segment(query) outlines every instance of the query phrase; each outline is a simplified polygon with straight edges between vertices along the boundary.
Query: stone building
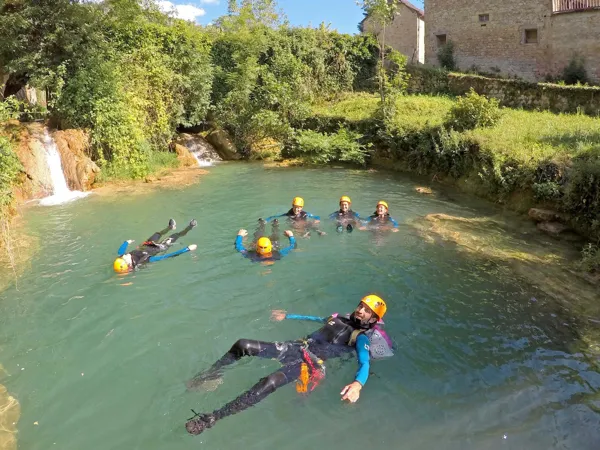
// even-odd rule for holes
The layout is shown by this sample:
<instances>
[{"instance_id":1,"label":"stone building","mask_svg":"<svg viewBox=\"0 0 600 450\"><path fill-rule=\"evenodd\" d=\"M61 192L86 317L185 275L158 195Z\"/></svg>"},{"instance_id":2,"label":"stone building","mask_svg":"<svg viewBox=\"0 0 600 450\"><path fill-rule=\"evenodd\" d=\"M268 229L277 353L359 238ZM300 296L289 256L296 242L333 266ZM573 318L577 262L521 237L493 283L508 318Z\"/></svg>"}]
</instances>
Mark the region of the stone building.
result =
<instances>
[{"instance_id":1,"label":"stone building","mask_svg":"<svg viewBox=\"0 0 600 450\"><path fill-rule=\"evenodd\" d=\"M600 82L600 0L481 0L477 2L464 0L425 0L425 8L427 12L426 63L438 66L437 53L440 47L451 40L454 45L454 57L459 69L464 70L474 68L486 72L494 72L533 81L542 80L547 76L560 77L564 68L577 55L583 58L588 77L595 82Z\"/></svg>"},{"instance_id":2,"label":"stone building","mask_svg":"<svg viewBox=\"0 0 600 450\"><path fill-rule=\"evenodd\" d=\"M403 54L407 57L409 62L416 63L425 63L425 34L424 11L405 0L395 0L397 4L397 9L396 14L392 23L386 27L385 34L385 43ZM371 32L376 34L380 38L382 33L378 26L368 15L359 25L361 32Z\"/></svg>"}]
</instances>

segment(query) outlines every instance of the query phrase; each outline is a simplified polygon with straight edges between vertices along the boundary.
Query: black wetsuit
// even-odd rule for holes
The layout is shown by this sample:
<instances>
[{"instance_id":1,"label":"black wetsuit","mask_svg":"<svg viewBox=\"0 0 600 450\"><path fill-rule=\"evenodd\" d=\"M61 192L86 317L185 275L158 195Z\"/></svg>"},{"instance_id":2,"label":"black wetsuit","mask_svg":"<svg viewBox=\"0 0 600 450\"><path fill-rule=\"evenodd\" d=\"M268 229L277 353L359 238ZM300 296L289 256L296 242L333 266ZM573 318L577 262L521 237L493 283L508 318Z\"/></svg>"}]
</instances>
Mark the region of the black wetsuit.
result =
<instances>
[{"instance_id":1,"label":"black wetsuit","mask_svg":"<svg viewBox=\"0 0 600 450\"><path fill-rule=\"evenodd\" d=\"M189 224L185 229L180 232L174 233L164 240L160 241L163 235L169 232L171 228L166 228L161 231L155 233L151 236L141 245L136 249L128 253L131 255L134 270L139 265L149 261L152 262L157 261L164 258L157 256L158 254L165 251L175 243L177 239L186 235L193 227ZM186 247L176 252L163 256L166 257L172 257L188 251ZM122 256L126 251L128 244L126 240L119 249L119 255Z\"/></svg>"},{"instance_id":2,"label":"black wetsuit","mask_svg":"<svg viewBox=\"0 0 600 450\"><path fill-rule=\"evenodd\" d=\"M368 375L368 338L362 333L368 330L351 318L339 317L333 317L326 318L324 326L301 341L270 342L242 339L238 340L225 355L218 360L209 370L200 373L187 383L188 388L193 388L200 385L205 381L220 378L220 369L233 363L245 356L257 356L263 358L276 359L282 364L282 368L266 377L262 378L257 384L232 401L210 414L197 414L186 423L186 429L191 434L199 434L207 428L212 427L216 421L242 411L259 402L279 388L297 379L300 375L302 364L304 360L303 347L314 356L324 361L330 358L339 357L352 351L360 346L361 352L366 352L367 363L358 370L364 378L363 385Z\"/></svg>"}]
</instances>

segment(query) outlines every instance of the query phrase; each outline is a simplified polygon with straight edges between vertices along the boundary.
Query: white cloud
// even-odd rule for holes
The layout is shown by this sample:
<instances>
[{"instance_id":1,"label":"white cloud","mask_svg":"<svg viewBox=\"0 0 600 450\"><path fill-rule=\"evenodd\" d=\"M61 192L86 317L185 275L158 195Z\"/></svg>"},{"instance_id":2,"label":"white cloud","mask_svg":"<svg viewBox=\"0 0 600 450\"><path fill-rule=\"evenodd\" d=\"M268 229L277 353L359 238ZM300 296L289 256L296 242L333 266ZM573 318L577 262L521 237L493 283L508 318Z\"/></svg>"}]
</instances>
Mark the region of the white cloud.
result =
<instances>
[{"instance_id":1,"label":"white cloud","mask_svg":"<svg viewBox=\"0 0 600 450\"><path fill-rule=\"evenodd\" d=\"M158 5L163 12L173 13L175 17L185 20L195 22L197 17L201 17L206 13L204 9L195 6L190 4L180 5L182 4L175 4L170 1L164 0L158 1ZM216 0L206 0L204 2L213 2Z\"/></svg>"}]
</instances>

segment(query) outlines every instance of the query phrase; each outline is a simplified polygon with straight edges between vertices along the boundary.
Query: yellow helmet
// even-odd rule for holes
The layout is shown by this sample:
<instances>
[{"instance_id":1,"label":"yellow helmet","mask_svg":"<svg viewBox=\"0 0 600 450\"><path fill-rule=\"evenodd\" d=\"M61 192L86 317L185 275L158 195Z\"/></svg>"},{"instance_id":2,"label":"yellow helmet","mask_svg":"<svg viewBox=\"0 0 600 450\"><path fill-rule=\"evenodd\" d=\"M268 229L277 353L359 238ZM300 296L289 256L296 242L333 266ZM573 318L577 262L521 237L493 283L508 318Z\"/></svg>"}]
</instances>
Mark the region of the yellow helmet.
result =
<instances>
[{"instance_id":1,"label":"yellow helmet","mask_svg":"<svg viewBox=\"0 0 600 450\"><path fill-rule=\"evenodd\" d=\"M387 209L389 209L388 205L386 201L380 200L377 204L377 206L381 205L385 207Z\"/></svg>"},{"instance_id":2,"label":"yellow helmet","mask_svg":"<svg viewBox=\"0 0 600 450\"><path fill-rule=\"evenodd\" d=\"M267 237L261 237L257 242L256 246L256 250L258 254L263 255L268 255L272 253L272 245L271 240Z\"/></svg>"},{"instance_id":3,"label":"yellow helmet","mask_svg":"<svg viewBox=\"0 0 600 450\"><path fill-rule=\"evenodd\" d=\"M346 202L350 204L351 202L351 201L350 197L346 196L342 196L340 199L339 203Z\"/></svg>"},{"instance_id":4,"label":"yellow helmet","mask_svg":"<svg viewBox=\"0 0 600 450\"><path fill-rule=\"evenodd\" d=\"M116 273L125 273L129 272L129 266L123 257L119 257L117 258L116 258L113 264L113 268Z\"/></svg>"},{"instance_id":5,"label":"yellow helmet","mask_svg":"<svg viewBox=\"0 0 600 450\"><path fill-rule=\"evenodd\" d=\"M373 294L370 294L362 298L361 302L368 306L378 317L380 319L382 319L386 312L387 308L385 301L378 296Z\"/></svg>"},{"instance_id":6,"label":"yellow helmet","mask_svg":"<svg viewBox=\"0 0 600 450\"><path fill-rule=\"evenodd\" d=\"M300 197L296 197L293 199L292 206L295 206L304 207L304 199Z\"/></svg>"}]
</instances>

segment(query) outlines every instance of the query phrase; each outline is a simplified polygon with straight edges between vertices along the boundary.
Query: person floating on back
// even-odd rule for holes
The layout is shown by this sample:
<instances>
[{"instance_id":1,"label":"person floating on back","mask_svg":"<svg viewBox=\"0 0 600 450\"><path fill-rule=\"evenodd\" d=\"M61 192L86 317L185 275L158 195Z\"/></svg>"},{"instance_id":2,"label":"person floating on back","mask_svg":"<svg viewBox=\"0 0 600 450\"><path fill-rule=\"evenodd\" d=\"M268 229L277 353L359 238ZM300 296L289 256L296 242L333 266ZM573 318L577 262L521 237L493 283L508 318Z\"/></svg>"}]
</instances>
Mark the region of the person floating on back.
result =
<instances>
[{"instance_id":1,"label":"person floating on back","mask_svg":"<svg viewBox=\"0 0 600 450\"><path fill-rule=\"evenodd\" d=\"M362 230L369 228L387 228L391 226L393 232L397 232L399 226L397 221L389 215L389 210L387 202L380 200L376 206L376 211L372 215L367 218L366 223L367 227L361 227Z\"/></svg>"},{"instance_id":2,"label":"person floating on back","mask_svg":"<svg viewBox=\"0 0 600 450\"><path fill-rule=\"evenodd\" d=\"M188 433L197 435L214 426L217 421L242 411L258 403L281 387L297 379L297 392L304 393L311 392L325 375L324 360L343 356L355 352L358 359L358 369L354 381L344 387L340 394L342 399L354 403L360 398L360 392L369 377L370 358L379 358L393 355L393 344L387 335L378 325L385 314L387 307L384 300L373 294L363 298L352 314L344 316L333 314L327 318L308 316L289 315L284 311L273 311L272 319L278 321L288 319L316 321L324 324L321 328L303 339L283 342L265 342L253 340L240 339L217 361L207 370L199 373L187 383L188 389L205 388L213 390L221 383L222 369L247 356L278 360L282 366L279 370L262 379L243 394L211 413L197 413L185 423Z\"/></svg>"},{"instance_id":3,"label":"person floating on back","mask_svg":"<svg viewBox=\"0 0 600 450\"><path fill-rule=\"evenodd\" d=\"M296 242L292 232L293 231L287 230L283 233L289 238L289 246L285 248L277 250L274 250L271 240L267 236L263 236L258 239L254 250L248 250L243 245L243 238L249 234L246 229L240 229L235 241L235 249L246 257L255 262L273 263L274 261L279 260L284 256L286 256L291 250L295 248Z\"/></svg>"},{"instance_id":4,"label":"person floating on back","mask_svg":"<svg viewBox=\"0 0 600 450\"><path fill-rule=\"evenodd\" d=\"M325 235L326 233L320 230L315 225L320 222L320 217L304 211L304 199L300 197L293 197L292 206L289 211L283 214L267 217L266 222L276 220L281 217L287 217L287 218L295 229L304 233L304 237L308 237L310 234L310 230L313 229L320 235Z\"/></svg>"},{"instance_id":5,"label":"person floating on back","mask_svg":"<svg viewBox=\"0 0 600 450\"><path fill-rule=\"evenodd\" d=\"M155 233L150 237L143 244L133 251L126 253L128 245L134 242L133 240L124 241L118 250L118 255L113 264L114 271L118 273L127 273L136 269L146 262L154 262L169 258L174 257L187 252L196 250L197 245L193 244L171 253L160 255L159 254L165 251L175 243L177 239L185 235L193 228L197 225L196 220L191 220L188 226L182 231L178 233L174 233L167 238L161 241L162 236L171 230L176 230L176 224L174 220L170 218L168 227L161 231Z\"/></svg>"},{"instance_id":6,"label":"person floating on back","mask_svg":"<svg viewBox=\"0 0 600 450\"><path fill-rule=\"evenodd\" d=\"M336 221L336 230L341 233L345 228L348 232L352 232L354 227L360 224L360 217L358 213L354 212L351 208L351 201L350 197L346 196L342 196L339 202L340 210L334 212L329 215L329 218Z\"/></svg>"}]
</instances>

